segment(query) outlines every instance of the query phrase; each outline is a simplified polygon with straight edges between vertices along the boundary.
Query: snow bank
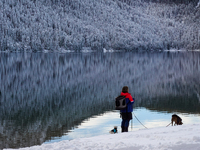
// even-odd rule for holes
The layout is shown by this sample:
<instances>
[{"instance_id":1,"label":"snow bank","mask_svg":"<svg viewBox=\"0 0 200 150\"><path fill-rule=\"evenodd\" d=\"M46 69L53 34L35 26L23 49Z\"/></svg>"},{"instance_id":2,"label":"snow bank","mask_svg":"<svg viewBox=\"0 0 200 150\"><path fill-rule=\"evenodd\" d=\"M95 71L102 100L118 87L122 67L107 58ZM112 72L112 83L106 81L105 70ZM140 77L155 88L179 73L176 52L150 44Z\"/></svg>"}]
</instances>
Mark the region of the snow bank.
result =
<instances>
[{"instance_id":1,"label":"snow bank","mask_svg":"<svg viewBox=\"0 0 200 150\"><path fill-rule=\"evenodd\" d=\"M121 133L109 135L103 135L94 137L77 139L69 141L63 141L56 143L47 144L43 144L40 146L36 146L25 148L21 148L21 150L39 150L37 149L44 150L111 150L115 149L120 150L153 150L151 149L158 150L167 150L165 149L172 150L190 150L188 149L196 150L200 150L200 131L199 124L194 124L192 125L172 126L166 127L146 129L132 132L125 133Z\"/></svg>"}]
</instances>

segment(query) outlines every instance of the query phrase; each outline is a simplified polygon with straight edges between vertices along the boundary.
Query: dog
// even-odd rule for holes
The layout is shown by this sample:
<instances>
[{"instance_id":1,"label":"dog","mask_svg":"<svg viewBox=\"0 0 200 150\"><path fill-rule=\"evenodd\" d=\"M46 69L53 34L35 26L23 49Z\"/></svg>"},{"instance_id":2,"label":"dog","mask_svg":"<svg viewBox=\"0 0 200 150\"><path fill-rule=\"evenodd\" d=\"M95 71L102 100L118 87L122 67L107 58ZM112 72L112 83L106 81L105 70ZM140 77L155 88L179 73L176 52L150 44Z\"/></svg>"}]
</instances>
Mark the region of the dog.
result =
<instances>
[{"instance_id":1,"label":"dog","mask_svg":"<svg viewBox=\"0 0 200 150\"><path fill-rule=\"evenodd\" d=\"M118 133L117 128L117 126L115 126L113 127L115 128L108 132L111 134L113 134Z\"/></svg>"},{"instance_id":2,"label":"dog","mask_svg":"<svg viewBox=\"0 0 200 150\"><path fill-rule=\"evenodd\" d=\"M178 115L174 114L172 116L171 123L173 127L173 122L175 122L174 125L182 125L182 123L183 125L182 120Z\"/></svg>"}]
</instances>

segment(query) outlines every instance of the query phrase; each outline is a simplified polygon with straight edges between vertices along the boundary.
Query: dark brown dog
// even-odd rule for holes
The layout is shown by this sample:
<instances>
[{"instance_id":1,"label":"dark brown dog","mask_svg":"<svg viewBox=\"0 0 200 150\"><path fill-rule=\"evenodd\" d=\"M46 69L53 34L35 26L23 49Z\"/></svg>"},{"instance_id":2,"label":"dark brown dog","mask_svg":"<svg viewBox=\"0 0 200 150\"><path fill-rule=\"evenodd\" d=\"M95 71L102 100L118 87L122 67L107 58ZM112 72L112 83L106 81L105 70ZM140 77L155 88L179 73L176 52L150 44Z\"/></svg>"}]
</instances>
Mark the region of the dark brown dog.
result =
<instances>
[{"instance_id":1,"label":"dark brown dog","mask_svg":"<svg viewBox=\"0 0 200 150\"><path fill-rule=\"evenodd\" d=\"M182 123L183 125L182 120L178 115L174 114L172 116L171 123L173 127L173 122L175 122L174 125L182 125Z\"/></svg>"}]
</instances>

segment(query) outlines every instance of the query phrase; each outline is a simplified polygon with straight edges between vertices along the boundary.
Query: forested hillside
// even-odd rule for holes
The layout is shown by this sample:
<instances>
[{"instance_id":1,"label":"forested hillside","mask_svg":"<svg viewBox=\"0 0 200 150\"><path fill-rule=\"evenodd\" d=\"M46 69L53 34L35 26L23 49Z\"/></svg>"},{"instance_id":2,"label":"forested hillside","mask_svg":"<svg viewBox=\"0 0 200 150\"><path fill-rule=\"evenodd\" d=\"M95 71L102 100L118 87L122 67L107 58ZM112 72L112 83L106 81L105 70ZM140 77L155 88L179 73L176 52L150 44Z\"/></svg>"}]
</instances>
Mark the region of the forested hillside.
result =
<instances>
[{"instance_id":1,"label":"forested hillside","mask_svg":"<svg viewBox=\"0 0 200 150\"><path fill-rule=\"evenodd\" d=\"M0 0L0 51L41 51L45 50L54 51L77 50L88 49L97 50L108 49L139 50L159 50L175 48L178 49L200 49L200 8L197 0L192 1L188 0L132 0Z\"/></svg>"}]
</instances>

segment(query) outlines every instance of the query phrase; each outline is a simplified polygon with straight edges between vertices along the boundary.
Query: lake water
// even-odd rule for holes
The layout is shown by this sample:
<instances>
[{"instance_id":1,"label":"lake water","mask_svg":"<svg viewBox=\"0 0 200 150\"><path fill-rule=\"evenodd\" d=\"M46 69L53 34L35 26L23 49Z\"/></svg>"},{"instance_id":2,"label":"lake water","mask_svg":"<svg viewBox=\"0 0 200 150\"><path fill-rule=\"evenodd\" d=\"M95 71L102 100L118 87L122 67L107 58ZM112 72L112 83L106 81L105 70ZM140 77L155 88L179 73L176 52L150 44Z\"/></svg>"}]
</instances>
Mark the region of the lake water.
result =
<instances>
[{"instance_id":1,"label":"lake water","mask_svg":"<svg viewBox=\"0 0 200 150\"><path fill-rule=\"evenodd\" d=\"M104 53L4 53L0 53L0 148L14 148L25 147L64 140L71 140L76 138L89 137L98 135L107 134L114 126L118 126L119 132L121 131L120 127L121 119L118 111L114 111L114 98L120 94L121 88L125 85L129 86L130 92L135 99L133 118L128 131L142 130L148 128L162 127L167 126L170 122L172 114L177 113L182 119L184 124L193 124L200 123L199 115L200 113L200 52L183 52L144 52L138 53L126 52Z\"/></svg>"}]
</instances>

